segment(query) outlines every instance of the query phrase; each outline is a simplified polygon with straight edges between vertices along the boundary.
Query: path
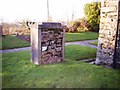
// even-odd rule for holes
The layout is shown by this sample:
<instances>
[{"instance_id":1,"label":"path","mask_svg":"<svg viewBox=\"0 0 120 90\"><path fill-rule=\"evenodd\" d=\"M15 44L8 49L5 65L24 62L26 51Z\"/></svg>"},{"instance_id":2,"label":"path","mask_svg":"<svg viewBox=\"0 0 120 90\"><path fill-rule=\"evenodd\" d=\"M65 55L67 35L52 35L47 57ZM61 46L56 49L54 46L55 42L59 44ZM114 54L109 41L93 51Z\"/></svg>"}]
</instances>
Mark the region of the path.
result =
<instances>
[{"instance_id":1,"label":"path","mask_svg":"<svg viewBox=\"0 0 120 90\"><path fill-rule=\"evenodd\" d=\"M97 46L89 44L91 42L95 42L99 40L84 40L86 41L82 41L70 42L65 43L65 45L76 45L87 46L93 48L97 48Z\"/></svg>"},{"instance_id":2,"label":"path","mask_svg":"<svg viewBox=\"0 0 120 90\"><path fill-rule=\"evenodd\" d=\"M89 44L89 42L95 42L99 40L84 40L86 41L81 41L71 42L67 42L66 41L65 46L70 45L76 45L87 46L93 48L97 48L97 46ZM4 50L0 50L0 53L4 53L13 52L23 51L30 50L30 47L25 47L21 48L11 49Z\"/></svg>"}]
</instances>

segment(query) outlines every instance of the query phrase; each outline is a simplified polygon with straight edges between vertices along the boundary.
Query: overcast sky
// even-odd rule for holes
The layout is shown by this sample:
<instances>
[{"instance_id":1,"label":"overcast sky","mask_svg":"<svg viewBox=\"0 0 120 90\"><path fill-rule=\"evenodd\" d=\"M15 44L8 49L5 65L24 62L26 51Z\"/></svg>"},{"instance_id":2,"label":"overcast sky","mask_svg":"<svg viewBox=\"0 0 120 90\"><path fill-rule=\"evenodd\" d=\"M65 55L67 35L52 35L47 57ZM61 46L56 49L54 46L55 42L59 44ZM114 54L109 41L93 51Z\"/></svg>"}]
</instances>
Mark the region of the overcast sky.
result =
<instances>
[{"instance_id":1,"label":"overcast sky","mask_svg":"<svg viewBox=\"0 0 120 90\"><path fill-rule=\"evenodd\" d=\"M41 21L39 22L47 20L47 0L0 0L0 20L12 22L14 21L18 21L24 19L28 19L36 21ZM53 21L64 21L62 20L67 21L68 19L70 20L72 19L72 15L74 12L74 19L77 19L82 17L83 15L84 17L84 11L83 9L85 4L93 1L98 1L96 0L49 0L49 6L50 16L51 16Z\"/></svg>"}]
</instances>

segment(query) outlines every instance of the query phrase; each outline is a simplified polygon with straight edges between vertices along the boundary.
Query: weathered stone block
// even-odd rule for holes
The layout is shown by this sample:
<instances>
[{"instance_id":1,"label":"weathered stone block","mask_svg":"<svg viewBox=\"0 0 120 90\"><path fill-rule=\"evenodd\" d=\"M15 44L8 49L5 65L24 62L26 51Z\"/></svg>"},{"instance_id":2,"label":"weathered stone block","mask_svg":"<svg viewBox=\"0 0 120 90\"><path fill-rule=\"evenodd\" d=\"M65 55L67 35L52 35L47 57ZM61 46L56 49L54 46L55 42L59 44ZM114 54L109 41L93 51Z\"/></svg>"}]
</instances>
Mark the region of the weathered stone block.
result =
<instances>
[{"instance_id":1,"label":"weathered stone block","mask_svg":"<svg viewBox=\"0 0 120 90\"><path fill-rule=\"evenodd\" d=\"M105 12L110 13L108 12L113 12L117 11L117 8L115 7L101 7L101 12Z\"/></svg>"},{"instance_id":2,"label":"weathered stone block","mask_svg":"<svg viewBox=\"0 0 120 90\"><path fill-rule=\"evenodd\" d=\"M50 23L42 23L42 25L38 25L38 29L36 30L32 30L31 34L32 38L31 36L32 40L31 42L32 58L32 62L39 65L42 64L48 64L58 62L60 62L64 60L64 35L65 31L63 30L63 26L59 23L52 23L48 22Z\"/></svg>"}]
</instances>

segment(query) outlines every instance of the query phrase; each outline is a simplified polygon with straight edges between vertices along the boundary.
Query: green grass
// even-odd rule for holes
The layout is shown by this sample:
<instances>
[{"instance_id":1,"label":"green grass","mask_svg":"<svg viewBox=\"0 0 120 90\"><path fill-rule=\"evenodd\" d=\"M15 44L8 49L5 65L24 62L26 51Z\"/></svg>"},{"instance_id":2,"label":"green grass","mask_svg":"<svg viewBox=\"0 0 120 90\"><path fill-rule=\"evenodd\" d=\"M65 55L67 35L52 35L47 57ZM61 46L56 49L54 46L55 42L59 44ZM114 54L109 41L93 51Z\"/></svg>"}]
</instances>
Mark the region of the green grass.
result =
<instances>
[{"instance_id":1,"label":"green grass","mask_svg":"<svg viewBox=\"0 0 120 90\"><path fill-rule=\"evenodd\" d=\"M0 42L2 42L2 45L0 45L0 49L4 49L2 50L6 49L10 49L23 47L30 46L30 43L26 41L20 40L22 39L17 38L14 36L3 36L5 37L0 37ZM97 39L98 37L98 33L92 32L84 32L82 33L66 33L66 34L65 38L66 42L75 41L88 40Z\"/></svg>"},{"instance_id":2,"label":"green grass","mask_svg":"<svg viewBox=\"0 0 120 90\"><path fill-rule=\"evenodd\" d=\"M67 42L76 41L86 40L90 40L97 39L98 38L98 34L100 33L92 32L85 32L81 33L66 33L65 41Z\"/></svg>"},{"instance_id":3,"label":"green grass","mask_svg":"<svg viewBox=\"0 0 120 90\"><path fill-rule=\"evenodd\" d=\"M90 44L95 45L97 46L98 44L98 42L90 42Z\"/></svg>"},{"instance_id":4,"label":"green grass","mask_svg":"<svg viewBox=\"0 0 120 90\"><path fill-rule=\"evenodd\" d=\"M82 46L74 45L70 45L66 47L66 49L65 54L66 52L65 57L71 60L73 60L80 61L78 60L82 59L95 58L96 56L96 49L95 49L88 47L83 46L85 47Z\"/></svg>"},{"instance_id":5,"label":"green grass","mask_svg":"<svg viewBox=\"0 0 120 90\"><path fill-rule=\"evenodd\" d=\"M30 46L30 43L26 41L20 40L22 39L17 38L14 36L2 36L4 37L0 37L0 39L2 42L2 46L0 46L0 49L9 49L23 47Z\"/></svg>"},{"instance_id":6,"label":"green grass","mask_svg":"<svg viewBox=\"0 0 120 90\"><path fill-rule=\"evenodd\" d=\"M84 47L80 47L76 45L65 46L65 61L60 63L53 64L40 66L35 65L31 63L30 62L30 52L28 51L24 51L15 53L9 53L3 54L2 61L2 67L3 71L2 75L3 79L2 86L3 84L3 88L11 88L9 87L16 88L117 88L119 87L120 89L120 77L117 75L120 74L120 71L111 69L104 68L100 66L92 65L78 61L75 61L79 58L82 58L87 52L86 48L91 51L88 52L90 53L94 52L93 55L89 56L89 58L93 58L94 54L97 51L91 48ZM84 52L84 54L79 53L81 52ZM79 49L76 51L77 47ZM72 52L75 51L77 52ZM75 53L77 54L72 54Z\"/></svg>"}]
</instances>

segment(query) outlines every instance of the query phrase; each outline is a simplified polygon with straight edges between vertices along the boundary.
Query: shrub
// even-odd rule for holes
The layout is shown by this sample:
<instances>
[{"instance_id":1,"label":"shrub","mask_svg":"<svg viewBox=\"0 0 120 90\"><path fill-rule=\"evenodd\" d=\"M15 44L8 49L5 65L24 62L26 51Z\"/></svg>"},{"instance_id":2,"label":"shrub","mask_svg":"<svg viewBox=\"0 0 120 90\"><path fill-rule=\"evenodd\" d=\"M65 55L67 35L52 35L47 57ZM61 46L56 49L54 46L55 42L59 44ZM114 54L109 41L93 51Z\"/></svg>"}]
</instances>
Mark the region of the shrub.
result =
<instances>
[{"instance_id":1,"label":"shrub","mask_svg":"<svg viewBox=\"0 0 120 90\"><path fill-rule=\"evenodd\" d=\"M88 29L92 31L97 31L98 32L99 31L100 17L100 13L101 3L99 2L94 2L86 4L84 8L84 12L87 18L88 23L89 21L89 25Z\"/></svg>"},{"instance_id":2,"label":"shrub","mask_svg":"<svg viewBox=\"0 0 120 90\"><path fill-rule=\"evenodd\" d=\"M86 19L87 18L81 18L81 19L73 21L73 23L72 21L69 28L69 32L83 32L88 31L88 27L89 25Z\"/></svg>"},{"instance_id":3,"label":"shrub","mask_svg":"<svg viewBox=\"0 0 120 90\"><path fill-rule=\"evenodd\" d=\"M69 32L69 28L65 25L64 26L65 32Z\"/></svg>"},{"instance_id":4,"label":"shrub","mask_svg":"<svg viewBox=\"0 0 120 90\"><path fill-rule=\"evenodd\" d=\"M2 26L2 35L18 35L16 34L23 35L30 35L30 29L29 31L28 27L23 26L23 25L11 23L3 23Z\"/></svg>"},{"instance_id":5,"label":"shrub","mask_svg":"<svg viewBox=\"0 0 120 90\"><path fill-rule=\"evenodd\" d=\"M2 26L2 34L5 35L9 35L9 24L7 23L3 23Z\"/></svg>"}]
</instances>

